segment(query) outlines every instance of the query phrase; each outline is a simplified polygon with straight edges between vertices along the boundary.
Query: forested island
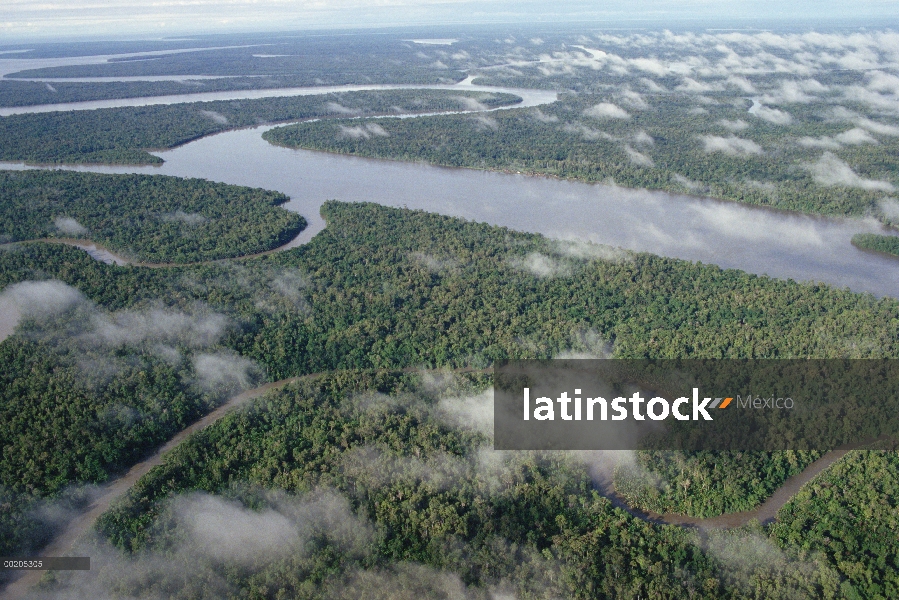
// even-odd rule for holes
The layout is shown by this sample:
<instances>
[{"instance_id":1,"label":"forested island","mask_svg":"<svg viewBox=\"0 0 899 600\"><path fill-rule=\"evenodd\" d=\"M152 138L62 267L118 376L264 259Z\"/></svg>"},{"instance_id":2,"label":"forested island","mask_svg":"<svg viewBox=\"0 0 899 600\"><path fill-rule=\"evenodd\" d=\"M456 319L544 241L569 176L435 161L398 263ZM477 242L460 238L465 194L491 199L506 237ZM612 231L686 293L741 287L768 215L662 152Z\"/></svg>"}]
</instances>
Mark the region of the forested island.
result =
<instances>
[{"instance_id":1,"label":"forested island","mask_svg":"<svg viewBox=\"0 0 899 600\"><path fill-rule=\"evenodd\" d=\"M875 234L858 234L852 237L852 244L857 247L866 250L870 250L890 255L899 256L899 237Z\"/></svg>"},{"instance_id":2,"label":"forested island","mask_svg":"<svg viewBox=\"0 0 899 600\"><path fill-rule=\"evenodd\" d=\"M142 175L118 175L36 170L20 172L0 172L0 242L6 243L45 238L82 239L98 243L110 250L133 260L152 263L183 263L237 257L267 251L287 243L302 231L306 223L301 216L280 207L289 198L278 193L193 179Z\"/></svg>"},{"instance_id":3,"label":"forested island","mask_svg":"<svg viewBox=\"0 0 899 600\"><path fill-rule=\"evenodd\" d=\"M355 115L464 110L474 102L487 106L501 106L521 102L520 98L510 94L448 90L417 90L413 89L334 93L322 95L268 98L255 100L219 101L15 115L0 118L0 160L45 164L160 164L163 160L146 151L174 147L203 136L235 128L294 120Z\"/></svg>"},{"instance_id":4,"label":"forested island","mask_svg":"<svg viewBox=\"0 0 899 600\"><path fill-rule=\"evenodd\" d=\"M697 114L693 98L674 95L641 95L642 110L625 109L606 101L606 96L580 93L540 108L497 111L487 116L443 115L398 121L374 120L370 122L389 135L356 138L340 135L341 121L302 123L269 130L263 138L280 145L396 160L428 162L445 166L500 170L707 196L794 211L843 216L877 215L882 221L893 224L895 217L890 200L884 205L884 195L899 186L895 174L899 168L899 138L856 128L853 133L871 142L822 152L819 147L785 143L789 139L828 139L846 132L847 124L819 119L815 111L805 106L793 111L790 124L775 124L759 119L744 121L750 101L712 105ZM739 138L733 134L734 122L741 131Z\"/></svg>"}]
</instances>

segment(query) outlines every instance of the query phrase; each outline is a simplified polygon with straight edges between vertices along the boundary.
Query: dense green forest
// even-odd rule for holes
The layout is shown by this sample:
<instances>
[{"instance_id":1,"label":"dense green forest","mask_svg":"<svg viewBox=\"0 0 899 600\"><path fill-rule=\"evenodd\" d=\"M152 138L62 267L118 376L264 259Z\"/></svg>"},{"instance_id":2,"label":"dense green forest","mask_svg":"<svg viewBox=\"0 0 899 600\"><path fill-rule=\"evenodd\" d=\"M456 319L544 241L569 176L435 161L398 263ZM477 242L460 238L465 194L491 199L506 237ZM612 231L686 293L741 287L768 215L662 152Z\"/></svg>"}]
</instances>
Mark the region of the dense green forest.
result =
<instances>
[{"instance_id":1,"label":"dense green forest","mask_svg":"<svg viewBox=\"0 0 899 600\"><path fill-rule=\"evenodd\" d=\"M396 34L357 32L353 35L308 35L280 36L253 35L220 39L219 43L210 43L209 38L198 42L199 51L160 53L147 60L147 56L119 57L100 64L71 65L24 70L11 74L9 78L53 78L120 77L174 75L187 76L233 76L244 77L251 74L258 78L289 76L300 85L322 85L388 83L454 83L466 77L456 61L450 61L433 50L421 47ZM202 49L211 45L219 47Z\"/></svg>"},{"instance_id":2,"label":"dense green forest","mask_svg":"<svg viewBox=\"0 0 899 600\"><path fill-rule=\"evenodd\" d=\"M271 380L337 369L488 366L499 357L550 357L569 351L630 357L895 357L897 302L816 285L805 285L644 254L631 254L591 245L575 248L537 236L426 213L362 204L327 203L322 209L329 226L304 247L247 261L160 269L107 266L72 248L42 244L23 245L0 252L0 289L13 290L12 283L53 279L78 289L88 299L75 302L60 316L47 316L38 309L50 294L38 295L19 333L0 344L11 359L0 362L0 375L19 389L3 403L17 418L5 420L1 443L4 457L13 457L53 439L68 440L65 452L51 452L39 462L8 459L2 482L29 481L33 487L16 493L40 499L70 483L100 482L137 455L117 445L118 419L140 413L130 445L147 449L221 397L196 386L199 354L211 354L237 362L245 384L261 375ZM685 468L709 471L709 485L691 488L688 502L673 491L634 499L636 505L669 502L685 507L712 506L699 514L746 507L814 457L761 454L738 462L745 470L729 474L712 467L705 456L685 457ZM97 395L83 379L98 368L109 374ZM528 262L540 257L556 268L555 276L529 271ZM30 521L17 510L6 513L19 531L29 531ZM74 411L67 420L45 421L46 410ZM85 427L70 430L72 418L84 419ZM66 407L56 406L56 393L67 397ZM26 393L29 403L12 400ZM121 333L130 327L137 337Z\"/></svg>"},{"instance_id":3,"label":"dense green forest","mask_svg":"<svg viewBox=\"0 0 899 600\"><path fill-rule=\"evenodd\" d=\"M101 82L74 82L56 81L49 83L34 81L20 81L9 79L0 80L0 107L13 107L141 97L259 89L271 89L315 85L302 77L280 76L263 78L253 77L232 77L212 79L199 79L183 81L123 81Z\"/></svg>"},{"instance_id":4,"label":"dense green forest","mask_svg":"<svg viewBox=\"0 0 899 600\"><path fill-rule=\"evenodd\" d=\"M357 139L339 135L340 121L302 123L266 131L264 138L276 144L381 158L428 162L448 166L503 170L708 196L795 211L854 216L874 215L892 224L895 212L883 206L884 195L897 187L899 138L854 130L853 135L871 141L826 151L789 142L796 139L831 139L847 132L847 124L819 117L817 106L801 106L792 111L793 121L785 125L760 120L744 121L750 101L742 99L708 106L697 114L693 98L676 95L644 96L645 109L625 111L599 95L571 94L544 108L496 111L488 115L445 115L399 121L371 120L390 135ZM746 129L736 136L727 128L737 121Z\"/></svg>"},{"instance_id":5,"label":"dense green forest","mask_svg":"<svg viewBox=\"0 0 899 600\"><path fill-rule=\"evenodd\" d=\"M0 160L40 163L77 163L158 164L163 161L146 150L170 148L203 136L234 128L299 119L344 116L351 114L365 115L465 109L467 99L475 100L487 106L500 106L521 102L519 97L508 94L446 90L385 90L234 101L221 101L17 115L0 118Z\"/></svg>"},{"instance_id":6,"label":"dense green forest","mask_svg":"<svg viewBox=\"0 0 899 600\"><path fill-rule=\"evenodd\" d=\"M895 255L899 255L899 237L874 234L855 234L852 239L852 244L857 247L862 249L869 250Z\"/></svg>"},{"instance_id":7,"label":"dense green forest","mask_svg":"<svg viewBox=\"0 0 899 600\"><path fill-rule=\"evenodd\" d=\"M858 532L836 527L788 542L754 524L735 531L696 532L672 526L656 526L630 516L594 492L583 455L560 453L496 453L478 427L458 427L453 408L485 397L477 395L488 382L476 376L450 376L436 382L427 375L360 371L329 374L280 390L189 439L170 454L98 522L99 540L81 549L104 557L96 572L61 574L45 590L52 595L57 588L88 594L182 597L320 598L495 597L500 593L520 598L615 598L619 597L780 598L891 597L897 590L892 566L897 545L893 535L879 538L877 556L844 562L835 544L858 542ZM896 501L895 477L886 477L869 501ZM884 505L871 527L890 529L895 518ZM237 534L248 553L215 547ZM220 519L228 519L228 533L214 530ZM875 471L888 474L890 465L875 463ZM181 561L190 559L190 570L173 568ZM809 532L807 523L793 524L794 531ZM117 555L106 543L126 552Z\"/></svg>"},{"instance_id":8,"label":"dense green forest","mask_svg":"<svg viewBox=\"0 0 899 600\"><path fill-rule=\"evenodd\" d=\"M19 172L0 172L0 241L9 242L51 237L86 239L98 243L123 256L140 261L163 263L179 263L236 257L266 251L284 244L305 228L305 219L278 206L290 200L279 193L194 179L141 175L110 175L57 171L34 170Z\"/></svg>"}]
</instances>

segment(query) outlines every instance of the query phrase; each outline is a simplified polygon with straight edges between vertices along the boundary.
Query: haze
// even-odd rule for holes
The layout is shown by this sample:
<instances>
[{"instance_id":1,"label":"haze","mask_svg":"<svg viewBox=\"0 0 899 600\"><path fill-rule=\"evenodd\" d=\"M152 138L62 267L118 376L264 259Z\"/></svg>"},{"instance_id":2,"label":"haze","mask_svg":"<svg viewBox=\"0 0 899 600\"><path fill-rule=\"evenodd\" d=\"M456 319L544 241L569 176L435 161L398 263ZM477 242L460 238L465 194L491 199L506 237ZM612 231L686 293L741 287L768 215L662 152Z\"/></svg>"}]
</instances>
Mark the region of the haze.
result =
<instances>
[{"instance_id":1,"label":"haze","mask_svg":"<svg viewBox=\"0 0 899 600\"><path fill-rule=\"evenodd\" d=\"M88 0L37 3L30 0L5 0L0 8L0 35L6 44L29 39L136 36L147 37L197 33L219 33L273 30L456 24L578 22L583 23L646 22L699 21L703 22L757 19L807 21L811 18L828 21L894 19L899 12L897 0L864 0L850 3L828 0L812 4L772 0L615 0L599 3L583 0L570 0L550 3L532 0L384 0L162 0L155 2Z\"/></svg>"}]
</instances>

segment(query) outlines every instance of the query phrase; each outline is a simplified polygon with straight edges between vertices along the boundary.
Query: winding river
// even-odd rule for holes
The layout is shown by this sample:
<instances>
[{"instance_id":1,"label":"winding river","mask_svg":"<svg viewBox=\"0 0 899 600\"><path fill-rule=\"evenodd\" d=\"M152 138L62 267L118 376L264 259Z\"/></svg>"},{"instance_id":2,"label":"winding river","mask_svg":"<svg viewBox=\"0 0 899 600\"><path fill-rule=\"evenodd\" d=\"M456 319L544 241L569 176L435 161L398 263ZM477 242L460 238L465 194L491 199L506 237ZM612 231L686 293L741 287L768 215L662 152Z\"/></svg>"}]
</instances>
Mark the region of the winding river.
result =
<instances>
[{"instance_id":1,"label":"winding river","mask_svg":"<svg viewBox=\"0 0 899 600\"><path fill-rule=\"evenodd\" d=\"M521 175L368 159L275 147L260 137L273 125L223 132L156 154L166 161L162 166L130 167L89 166L74 170L110 173L148 173L201 178L280 191L292 198L286 207L305 216L310 226L284 248L302 245L325 227L318 210L326 199L377 202L384 205L426 210L560 238L601 243L800 281L818 281L880 296L899 296L899 260L860 251L849 243L853 233L884 231L873 221L828 218L795 214L710 199ZM60 553L141 475L160 461L163 453L196 429L214 422L231 408L287 381L243 393L187 430L180 433L149 460L139 464L106 488L107 492L50 547ZM710 520L687 520L671 515L648 515L631 512L652 521L699 526L732 526L753 518L771 518L795 490L844 454L836 450L787 483L757 511ZM416 86L445 89L507 91L523 96L525 107L553 102L554 92L481 88L467 81L455 86ZM129 99L76 105L83 109L209 99L198 94L179 97ZM387 89L407 86L342 86L338 88L294 89L294 94L361 89ZM29 574L7 589L7 597L16 597L36 575ZM96 247L87 248L97 259L111 261L117 258ZM255 92L225 92L228 98L262 97ZM26 165L5 163L0 168L25 169ZM284 90L273 90L271 95L287 95ZM33 113L48 107L27 107Z\"/></svg>"}]
</instances>

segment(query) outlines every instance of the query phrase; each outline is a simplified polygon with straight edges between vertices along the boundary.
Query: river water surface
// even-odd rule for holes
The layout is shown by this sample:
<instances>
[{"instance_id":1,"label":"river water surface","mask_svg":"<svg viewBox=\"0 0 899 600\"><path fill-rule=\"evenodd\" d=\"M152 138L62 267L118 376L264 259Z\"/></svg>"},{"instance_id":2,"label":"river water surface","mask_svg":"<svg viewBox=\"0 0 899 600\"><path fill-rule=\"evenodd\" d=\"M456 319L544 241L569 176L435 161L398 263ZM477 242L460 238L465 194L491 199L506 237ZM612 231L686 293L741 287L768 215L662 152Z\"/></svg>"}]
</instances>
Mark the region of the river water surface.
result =
<instances>
[{"instance_id":1,"label":"river water surface","mask_svg":"<svg viewBox=\"0 0 899 600\"><path fill-rule=\"evenodd\" d=\"M667 193L514 174L387 161L276 147L260 136L274 125L229 131L206 137L173 149L154 153L166 161L162 166L103 166L73 167L77 170L110 173L149 173L198 178L281 191L292 199L285 207L303 215L311 225L288 246L302 245L325 226L318 209L325 200L370 201L390 206L420 209L542 234L556 238L584 240L784 278L825 283L875 295L899 297L899 260L858 250L849 243L853 233L887 231L873 220L837 219L782 212L754 206ZM419 86L445 89L507 91L524 97L523 106L535 106L555 100L553 92L477 87L467 81L455 86ZM404 86L341 86L337 88L299 88L293 93L301 94ZM159 99L142 98L110 102L151 104ZM228 97L249 97L260 92L227 92ZM27 169L23 164L5 163L0 168ZM205 95L178 96L179 101L194 100ZM269 90L275 95L284 90Z\"/></svg>"},{"instance_id":2,"label":"river water surface","mask_svg":"<svg viewBox=\"0 0 899 600\"><path fill-rule=\"evenodd\" d=\"M384 205L420 209L542 234L552 237L590 241L795 280L823 282L861 292L899 297L899 260L858 250L849 243L854 232L884 232L874 221L829 218L794 214L734 203L667 193L512 174L377 160L272 146L260 137L268 126L232 131L206 137L168 151L153 153L167 161L159 167L77 167L82 171L113 173L151 173L201 178L280 191L292 197L286 208L301 213L310 225L291 245L303 244L324 227L318 208L327 199L376 202ZM24 168L9 163L5 168Z\"/></svg>"}]
</instances>

